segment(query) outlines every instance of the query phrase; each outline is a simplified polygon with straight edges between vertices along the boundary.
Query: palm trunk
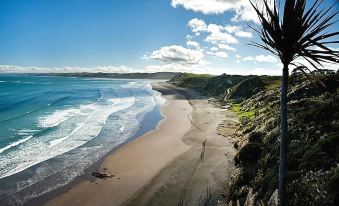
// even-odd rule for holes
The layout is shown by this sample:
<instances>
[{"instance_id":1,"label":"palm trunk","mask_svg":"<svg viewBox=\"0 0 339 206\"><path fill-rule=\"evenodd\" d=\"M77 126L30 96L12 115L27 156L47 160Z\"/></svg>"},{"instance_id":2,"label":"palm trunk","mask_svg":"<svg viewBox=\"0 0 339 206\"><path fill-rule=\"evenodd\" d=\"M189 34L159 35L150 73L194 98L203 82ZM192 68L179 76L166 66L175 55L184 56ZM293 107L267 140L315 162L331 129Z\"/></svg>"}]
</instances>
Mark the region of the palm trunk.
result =
<instances>
[{"instance_id":1,"label":"palm trunk","mask_svg":"<svg viewBox=\"0 0 339 206\"><path fill-rule=\"evenodd\" d=\"M281 120L280 137L280 154L279 175L279 206L286 206L286 152L287 154L286 148L287 130L288 132L287 119L287 101L288 83L289 73L288 69L288 65L284 65L283 72L282 82L281 87L280 111Z\"/></svg>"}]
</instances>

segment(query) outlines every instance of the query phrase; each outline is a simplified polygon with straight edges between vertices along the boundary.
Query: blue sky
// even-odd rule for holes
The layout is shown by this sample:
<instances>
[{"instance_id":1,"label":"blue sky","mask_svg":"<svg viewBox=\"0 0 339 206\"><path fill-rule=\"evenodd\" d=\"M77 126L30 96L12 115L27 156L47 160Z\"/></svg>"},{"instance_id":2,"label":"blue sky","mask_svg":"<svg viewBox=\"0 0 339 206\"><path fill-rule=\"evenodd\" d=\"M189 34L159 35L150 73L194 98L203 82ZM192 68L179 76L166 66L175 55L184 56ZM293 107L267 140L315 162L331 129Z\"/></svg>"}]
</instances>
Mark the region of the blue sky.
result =
<instances>
[{"instance_id":1,"label":"blue sky","mask_svg":"<svg viewBox=\"0 0 339 206\"><path fill-rule=\"evenodd\" d=\"M256 35L248 29L247 24L257 25L255 15L250 9L247 0L105 0L0 0L0 71L15 71L24 72L41 71L52 72L89 71L127 72L183 71L200 73L267 74L280 74L280 65L277 60L263 51L247 45L250 41L258 41ZM329 4L336 0L328 0ZM338 31L338 25L334 28Z\"/></svg>"}]
</instances>

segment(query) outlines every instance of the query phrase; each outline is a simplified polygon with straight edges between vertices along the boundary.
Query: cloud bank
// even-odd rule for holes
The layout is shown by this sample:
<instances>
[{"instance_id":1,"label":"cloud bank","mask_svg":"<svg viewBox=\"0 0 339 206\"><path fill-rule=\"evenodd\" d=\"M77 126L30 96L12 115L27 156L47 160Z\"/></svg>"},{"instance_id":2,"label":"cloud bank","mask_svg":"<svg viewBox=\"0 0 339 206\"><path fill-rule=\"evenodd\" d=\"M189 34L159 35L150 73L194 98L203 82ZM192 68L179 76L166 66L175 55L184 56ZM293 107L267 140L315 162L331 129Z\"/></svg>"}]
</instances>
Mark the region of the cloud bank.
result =
<instances>
[{"instance_id":1,"label":"cloud bank","mask_svg":"<svg viewBox=\"0 0 339 206\"><path fill-rule=\"evenodd\" d=\"M176 8L181 6L187 10L191 10L195 12L199 12L205 14L221 14L227 12L234 12L235 14L232 20L235 21L251 21L259 24L259 20L249 1L250 0L172 0L171 5ZM263 2L261 0L256 1L259 5Z\"/></svg>"},{"instance_id":2,"label":"cloud bank","mask_svg":"<svg viewBox=\"0 0 339 206\"><path fill-rule=\"evenodd\" d=\"M207 25L204 20L196 18L189 20L188 25L196 36L200 36L201 33L207 33L207 35L205 39L206 42L209 42L215 44L234 44L238 43L238 41L235 37L248 38L252 38L253 36L251 32L249 31L245 31L242 26L229 25L223 26L215 24L209 24Z\"/></svg>"},{"instance_id":3,"label":"cloud bank","mask_svg":"<svg viewBox=\"0 0 339 206\"><path fill-rule=\"evenodd\" d=\"M107 66L85 67L69 67L71 66L61 67L46 68L40 67L26 67L22 66L4 65L0 65L0 73L74 73L83 72L100 73L98 72L107 73L124 73L141 72L143 72L139 70L133 69L123 65L121 66Z\"/></svg>"},{"instance_id":4,"label":"cloud bank","mask_svg":"<svg viewBox=\"0 0 339 206\"><path fill-rule=\"evenodd\" d=\"M278 61L278 60L275 56L269 55L259 55L257 56L249 56L242 59L245 61L250 61L258 63L258 62L273 63L277 63Z\"/></svg>"},{"instance_id":5,"label":"cloud bank","mask_svg":"<svg viewBox=\"0 0 339 206\"><path fill-rule=\"evenodd\" d=\"M152 54L148 56L149 58L157 60L163 62L168 63L172 63L186 65L199 65L204 64L204 63L203 59L204 55L202 51L197 49L189 49L179 45L174 45L170 46L166 46L152 52Z\"/></svg>"}]
</instances>

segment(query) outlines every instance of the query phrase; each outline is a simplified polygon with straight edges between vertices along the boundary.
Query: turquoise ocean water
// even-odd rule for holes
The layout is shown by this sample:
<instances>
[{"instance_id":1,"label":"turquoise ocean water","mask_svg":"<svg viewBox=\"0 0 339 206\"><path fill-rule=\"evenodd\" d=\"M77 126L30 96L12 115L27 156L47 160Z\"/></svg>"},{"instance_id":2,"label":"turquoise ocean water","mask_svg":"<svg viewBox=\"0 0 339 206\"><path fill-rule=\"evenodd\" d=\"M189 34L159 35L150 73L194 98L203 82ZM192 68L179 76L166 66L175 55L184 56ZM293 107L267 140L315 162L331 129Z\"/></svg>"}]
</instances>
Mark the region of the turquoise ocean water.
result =
<instances>
[{"instance_id":1,"label":"turquoise ocean water","mask_svg":"<svg viewBox=\"0 0 339 206\"><path fill-rule=\"evenodd\" d=\"M28 200L64 185L83 173L83 171L110 151L119 145L127 141L137 133L145 116L153 112L154 128L161 118L159 107L164 103L160 94L152 89L149 81L141 80L117 80L86 78L75 78L17 75L0 75L0 205L8 205L21 204Z\"/></svg>"}]
</instances>

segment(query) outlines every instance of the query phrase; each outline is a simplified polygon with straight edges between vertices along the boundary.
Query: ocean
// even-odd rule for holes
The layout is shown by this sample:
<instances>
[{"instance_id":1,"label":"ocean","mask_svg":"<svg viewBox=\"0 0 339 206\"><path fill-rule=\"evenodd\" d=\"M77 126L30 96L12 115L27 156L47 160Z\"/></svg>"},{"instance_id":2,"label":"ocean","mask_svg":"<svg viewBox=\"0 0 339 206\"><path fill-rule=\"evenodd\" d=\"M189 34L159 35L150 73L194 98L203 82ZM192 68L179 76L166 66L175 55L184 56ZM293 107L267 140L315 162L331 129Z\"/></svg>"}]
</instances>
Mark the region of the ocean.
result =
<instances>
[{"instance_id":1,"label":"ocean","mask_svg":"<svg viewBox=\"0 0 339 206\"><path fill-rule=\"evenodd\" d=\"M88 168L113 149L143 133L155 128L159 121L163 118L160 113L160 106L165 103L160 93L152 89L150 80L123 80L84 78L56 77L19 75L0 75L0 205L11 205L22 204L28 200L67 184L80 175ZM143 127L142 122L148 114L147 127Z\"/></svg>"}]
</instances>

